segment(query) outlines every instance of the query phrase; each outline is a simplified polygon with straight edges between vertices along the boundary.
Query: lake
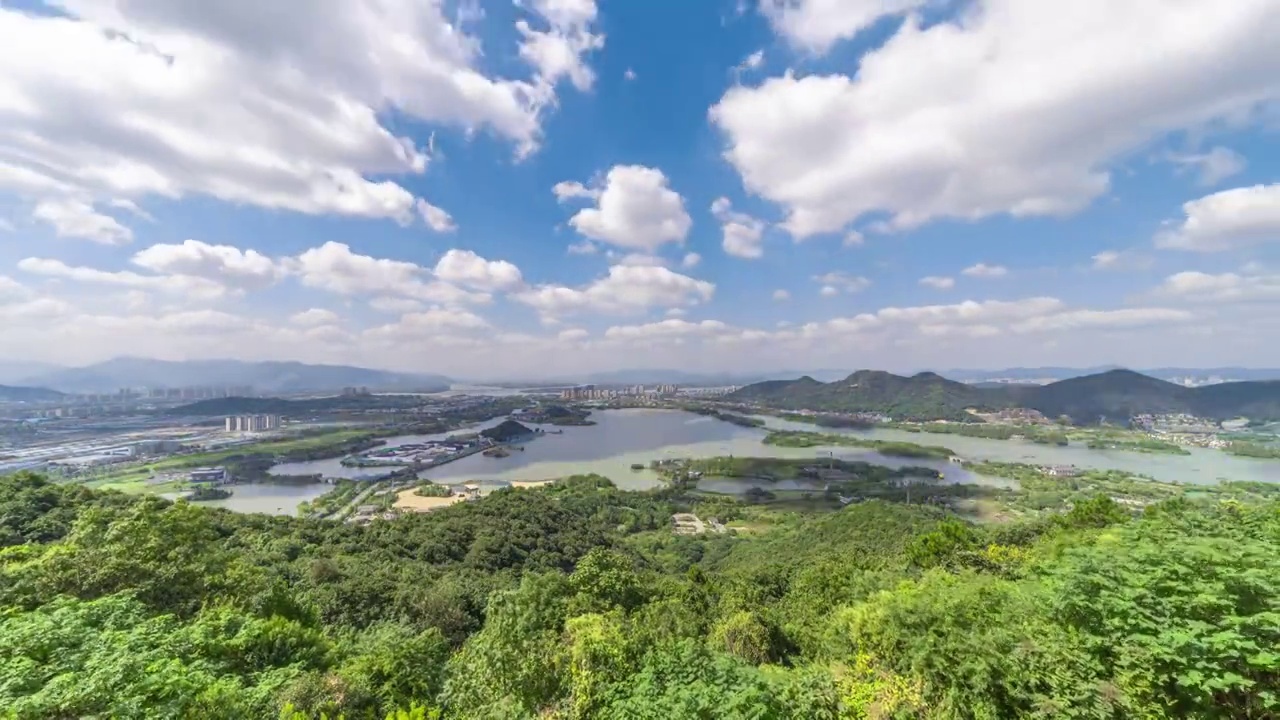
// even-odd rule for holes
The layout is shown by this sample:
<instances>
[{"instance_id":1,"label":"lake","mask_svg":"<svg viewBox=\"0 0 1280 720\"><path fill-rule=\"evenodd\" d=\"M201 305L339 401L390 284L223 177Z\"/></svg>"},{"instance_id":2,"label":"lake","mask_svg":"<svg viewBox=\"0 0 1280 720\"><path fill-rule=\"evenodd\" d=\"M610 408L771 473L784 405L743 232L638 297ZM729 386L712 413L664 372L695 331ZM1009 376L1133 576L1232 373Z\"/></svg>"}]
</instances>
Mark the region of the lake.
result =
<instances>
[{"instance_id":1,"label":"lake","mask_svg":"<svg viewBox=\"0 0 1280 720\"><path fill-rule=\"evenodd\" d=\"M947 482L1006 485L1003 479L977 477L954 464L945 462L887 457L863 448L787 448L763 445L766 429L746 428L709 417L671 410L630 409L596 411L590 416L596 426L565 427L563 434L549 434L557 428L544 427L549 432L500 459L475 455L420 473L419 477L441 484L477 480L483 485L501 485L514 480L547 480L574 474L597 473L608 477L622 489L643 490L661 485L659 474L646 468L652 460L725 456L742 456L792 458L831 458L858 460L889 467L924 466L944 472ZM644 464L644 470L631 470L631 464Z\"/></svg>"},{"instance_id":2,"label":"lake","mask_svg":"<svg viewBox=\"0 0 1280 720\"><path fill-rule=\"evenodd\" d=\"M1082 443L1074 443L1066 447L1039 444L1021 440L996 440L945 434L915 433L894 429L877 428L870 430L832 429L762 416L768 427L781 430L813 431L836 434L850 434L869 439L907 442L948 447L965 459L1024 463L1042 465L1074 465L1081 468L1103 470L1111 469L1146 475L1162 481L1196 484L1210 484L1225 480L1271 482L1280 482L1280 460L1248 458L1230 455L1219 450L1192 447L1187 449L1191 455L1179 455L1090 449Z\"/></svg>"},{"instance_id":3,"label":"lake","mask_svg":"<svg viewBox=\"0 0 1280 720\"><path fill-rule=\"evenodd\" d=\"M231 497L224 499L198 502L201 506L226 508L236 512L273 514L278 515L294 515L299 504L304 501L309 501L321 496L333 489L332 485L320 483L300 484L247 484L226 486L233 493Z\"/></svg>"},{"instance_id":4,"label":"lake","mask_svg":"<svg viewBox=\"0 0 1280 720\"><path fill-rule=\"evenodd\" d=\"M651 460L737 456L860 460L889 467L924 466L944 472L945 482L1009 486L1009 480L976 475L948 462L887 457L868 449L847 447L785 448L762 444L769 429L819 431L882 440L946 446L967 459L1120 470L1148 475L1163 481L1205 484L1225 479L1280 482L1280 461L1235 457L1216 450L1192 448L1187 456L1090 449L1082 445L1059 447L1012 440L995 440L887 429L860 430L828 429L763 416L768 428L746 428L712 418L673 410L630 409L594 411L595 426L557 428L542 426L549 433L514 449L508 457L492 458L478 454L420 473L418 477L438 483L477 481L488 490L516 480L547 480L574 474L597 473L610 478L622 489L643 490L661 485L659 475L647 468ZM328 485L289 486L236 486L237 496L249 488L264 488L260 496L249 494L211 503L251 512L273 512L276 506L292 512L297 503L324 493ZM343 468L338 458L273 466L272 474L321 474L327 477L379 476L381 471L364 468ZM723 492L743 491L751 483L710 478L702 489ZM388 437L388 446L441 438L447 434ZM466 429L471 432L498 424L502 417ZM642 471L629 468L635 462L646 466ZM276 495L265 488L285 488Z\"/></svg>"}]
</instances>

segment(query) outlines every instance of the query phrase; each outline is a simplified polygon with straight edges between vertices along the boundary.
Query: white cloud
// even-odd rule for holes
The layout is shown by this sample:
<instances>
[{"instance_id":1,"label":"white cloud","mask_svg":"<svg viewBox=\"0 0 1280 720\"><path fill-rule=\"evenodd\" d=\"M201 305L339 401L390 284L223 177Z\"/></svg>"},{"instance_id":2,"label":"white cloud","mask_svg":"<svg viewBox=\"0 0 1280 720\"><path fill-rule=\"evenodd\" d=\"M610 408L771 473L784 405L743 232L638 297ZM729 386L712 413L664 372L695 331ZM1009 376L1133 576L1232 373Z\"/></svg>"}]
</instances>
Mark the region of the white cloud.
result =
<instances>
[{"instance_id":1,"label":"white cloud","mask_svg":"<svg viewBox=\"0 0 1280 720\"><path fill-rule=\"evenodd\" d=\"M319 247L307 250L292 261L293 268L303 285L343 295L403 296L434 303L453 304L467 302L488 302L492 297L487 294L467 291L445 282L432 281L430 271L413 263L385 258L376 258L352 252L348 245L330 241Z\"/></svg>"},{"instance_id":2,"label":"white cloud","mask_svg":"<svg viewBox=\"0 0 1280 720\"><path fill-rule=\"evenodd\" d=\"M842 244L845 247L858 247L865 244L865 237L863 233L855 230L851 230L845 234Z\"/></svg>"},{"instance_id":3,"label":"white cloud","mask_svg":"<svg viewBox=\"0 0 1280 720\"><path fill-rule=\"evenodd\" d=\"M562 181L553 186L552 191L559 202L564 202L568 200L577 198L598 199L601 194L601 190L597 188L589 188L581 183L576 181Z\"/></svg>"},{"instance_id":4,"label":"white cloud","mask_svg":"<svg viewBox=\"0 0 1280 720\"><path fill-rule=\"evenodd\" d=\"M0 218L0 232L12 232L16 229L13 223L7 219L3 218Z\"/></svg>"},{"instance_id":5,"label":"white cloud","mask_svg":"<svg viewBox=\"0 0 1280 720\"><path fill-rule=\"evenodd\" d=\"M1191 301L1232 303L1237 302L1268 301L1280 299L1280 275L1233 273L1212 274L1196 271L1186 271L1170 275L1155 291L1157 295Z\"/></svg>"},{"instance_id":6,"label":"white cloud","mask_svg":"<svg viewBox=\"0 0 1280 720\"><path fill-rule=\"evenodd\" d=\"M769 20L775 31L795 46L817 53L825 52L838 41L852 38L884 16L900 15L924 5L927 0L760 0L759 9Z\"/></svg>"},{"instance_id":7,"label":"white cloud","mask_svg":"<svg viewBox=\"0 0 1280 720\"><path fill-rule=\"evenodd\" d=\"M14 279L6 276L0 275L0 298L22 298L28 296L30 293L29 289Z\"/></svg>"},{"instance_id":8,"label":"white cloud","mask_svg":"<svg viewBox=\"0 0 1280 720\"><path fill-rule=\"evenodd\" d=\"M316 308L312 308L296 313L290 317L290 322L296 325L311 327L335 324L340 322L341 318L334 312L328 309Z\"/></svg>"},{"instance_id":9,"label":"white cloud","mask_svg":"<svg viewBox=\"0 0 1280 720\"><path fill-rule=\"evenodd\" d=\"M786 228L797 237L838 231L867 213L888 213L892 229L912 228L938 218L977 219L1002 213L1018 217L1068 214L1084 207L1109 190L1112 164L1174 131L1198 128L1218 120L1246 121L1261 104L1280 99L1279 15L1272 0L1182 0L1076 0L1065 13L1062 4L1016 0L977 0L964 6L957 18L926 26L912 15L886 43L859 58L856 75L784 75L754 87L731 87L709 114L728 141L725 156L739 172L747 190L786 207ZM787 7L814 8L817 4L772 3L784 19ZM791 31L789 37L823 36Z\"/></svg>"},{"instance_id":10,"label":"white cloud","mask_svg":"<svg viewBox=\"0 0 1280 720\"><path fill-rule=\"evenodd\" d=\"M833 271L820 275L813 276L813 280L823 286L821 290L821 295L829 297L838 294L842 291L848 293L855 293L864 290L871 285L871 281L864 277L851 275L842 271Z\"/></svg>"},{"instance_id":11,"label":"white cloud","mask_svg":"<svg viewBox=\"0 0 1280 720\"><path fill-rule=\"evenodd\" d=\"M652 265L615 265L610 268L607 276L597 280L580 289L554 285L543 285L514 294L515 299L538 310L545 318L555 318L561 315L586 312L610 314L634 314L653 308L683 307L709 301L714 294L715 284L677 273L665 267Z\"/></svg>"},{"instance_id":12,"label":"white cloud","mask_svg":"<svg viewBox=\"0 0 1280 720\"><path fill-rule=\"evenodd\" d=\"M373 338L392 339L410 337L435 337L442 333L455 332L469 332L489 329L490 325L486 320L469 311L453 308L432 307L424 311L404 314L398 322L369 329L364 334Z\"/></svg>"},{"instance_id":13,"label":"white cloud","mask_svg":"<svg viewBox=\"0 0 1280 720\"><path fill-rule=\"evenodd\" d=\"M369 301L369 306L373 309L382 312L393 314L402 314L417 311L423 309L423 304L419 301L411 298L393 297L376 297Z\"/></svg>"},{"instance_id":14,"label":"white cloud","mask_svg":"<svg viewBox=\"0 0 1280 720\"><path fill-rule=\"evenodd\" d=\"M456 231L457 227L451 215L446 211L430 203L420 197L415 204L417 211L427 225L435 232L444 233Z\"/></svg>"},{"instance_id":15,"label":"white cloud","mask_svg":"<svg viewBox=\"0 0 1280 720\"><path fill-rule=\"evenodd\" d=\"M693 336L710 336L723 333L731 329L726 323L715 320L705 320L697 323L675 318L641 325L615 326L608 328L605 333L605 338L610 340L643 341L656 341L678 339Z\"/></svg>"},{"instance_id":16,"label":"white cloud","mask_svg":"<svg viewBox=\"0 0 1280 720\"><path fill-rule=\"evenodd\" d=\"M1034 317L1015 323L1010 328L1015 332L1054 332L1084 328L1130 329L1157 325L1189 322L1194 316L1186 310L1163 308L1124 308L1111 310L1076 310L1039 317Z\"/></svg>"},{"instance_id":17,"label":"white cloud","mask_svg":"<svg viewBox=\"0 0 1280 720\"><path fill-rule=\"evenodd\" d=\"M680 195L669 188L666 176L658 169L635 165L616 165L608 171L601 188L587 189L576 183L559 183L552 189L561 200L567 197L592 197L591 193L598 193L598 206L581 210L570 219L570 224L580 233L590 239L622 247L650 252L669 242L683 243L692 223Z\"/></svg>"},{"instance_id":18,"label":"white cloud","mask_svg":"<svg viewBox=\"0 0 1280 720\"><path fill-rule=\"evenodd\" d=\"M746 259L757 259L763 256L763 238L764 226L763 222L746 214L734 211L728 198L719 196L711 205L711 213L722 225L723 237L722 246L727 254Z\"/></svg>"},{"instance_id":19,"label":"white cloud","mask_svg":"<svg viewBox=\"0 0 1280 720\"><path fill-rule=\"evenodd\" d=\"M587 330L580 328L569 328L558 332L557 339L563 342L575 342L584 340L588 338L590 334Z\"/></svg>"},{"instance_id":20,"label":"white cloud","mask_svg":"<svg viewBox=\"0 0 1280 720\"><path fill-rule=\"evenodd\" d=\"M780 302L790 300L790 293L784 289L775 289L772 294L772 300Z\"/></svg>"},{"instance_id":21,"label":"white cloud","mask_svg":"<svg viewBox=\"0 0 1280 720\"><path fill-rule=\"evenodd\" d=\"M183 275L143 275L128 271L106 271L94 268L68 265L60 260L29 257L19 261L17 267L27 273L81 283L123 287L144 290L156 290L175 295L206 299L214 299L224 296L227 288L220 283L205 278Z\"/></svg>"},{"instance_id":22,"label":"white cloud","mask_svg":"<svg viewBox=\"0 0 1280 720\"><path fill-rule=\"evenodd\" d=\"M592 33L592 27L598 14L594 0L533 0L527 5L548 27L546 31L534 29L526 20L517 21L516 28L522 39L519 50L520 56L538 71L538 82L545 86L553 86L563 78L567 78L580 91L590 90L596 76L585 61L584 56L603 47L605 39L603 35Z\"/></svg>"},{"instance_id":23,"label":"white cloud","mask_svg":"<svg viewBox=\"0 0 1280 720\"><path fill-rule=\"evenodd\" d=\"M1247 160L1240 154L1226 147L1217 146L1204 153L1182 154L1170 153L1166 158L1178 165L1198 171L1199 175L1198 182L1203 186L1213 186L1225 179L1240 173L1247 167Z\"/></svg>"},{"instance_id":24,"label":"white cloud","mask_svg":"<svg viewBox=\"0 0 1280 720\"><path fill-rule=\"evenodd\" d=\"M667 262L664 258L654 255L643 253L629 253L624 255L620 255L609 250L606 255L618 265L635 266L667 266Z\"/></svg>"},{"instance_id":25,"label":"white cloud","mask_svg":"<svg viewBox=\"0 0 1280 720\"><path fill-rule=\"evenodd\" d=\"M36 204L32 216L53 226L58 237L80 238L103 244L114 245L126 244L133 239L133 232L114 218L99 212L90 203L77 199L64 198L42 201ZM0 174L0 186L3 186L3 174Z\"/></svg>"},{"instance_id":26,"label":"white cloud","mask_svg":"<svg viewBox=\"0 0 1280 720\"><path fill-rule=\"evenodd\" d=\"M691 269L697 266L701 260L701 255L695 252L690 252L685 254L681 261L681 267L685 269Z\"/></svg>"},{"instance_id":27,"label":"white cloud","mask_svg":"<svg viewBox=\"0 0 1280 720\"><path fill-rule=\"evenodd\" d=\"M1224 190L1186 203L1182 207L1185 217L1181 223L1158 234L1154 242L1159 248L1203 252L1222 251L1270 242L1280 242L1280 183Z\"/></svg>"},{"instance_id":28,"label":"white cloud","mask_svg":"<svg viewBox=\"0 0 1280 720\"><path fill-rule=\"evenodd\" d=\"M988 265L981 262L965 268L961 272L964 276L983 278L996 278L1003 277L1008 274L1007 268L1000 265Z\"/></svg>"},{"instance_id":29,"label":"white cloud","mask_svg":"<svg viewBox=\"0 0 1280 720\"><path fill-rule=\"evenodd\" d=\"M955 284L954 278L942 276L927 276L920 279L919 284L939 290L945 290L953 288Z\"/></svg>"},{"instance_id":30,"label":"white cloud","mask_svg":"<svg viewBox=\"0 0 1280 720\"><path fill-rule=\"evenodd\" d=\"M1152 263L1152 258L1142 254L1131 251L1104 250L1092 256L1092 269L1097 270L1118 270L1137 269L1149 267Z\"/></svg>"},{"instance_id":31,"label":"white cloud","mask_svg":"<svg viewBox=\"0 0 1280 720\"><path fill-rule=\"evenodd\" d=\"M200 241L188 239L181 244L157 244L135 254L131 261L135 265L164 275L183 275L202 278L221 284L248 290L260 289L271 285L286 273L282 264L252 249L243 251L235 247L222 245L211 245Z\"/></svg>"},{"instance_id":32,"label":"white cloud","mask_svg":"<svg viewBox=\"0 0 1280 720\"><path fill-rule=\"evenodd\" d=\"M594 244L586 239L578 243L570 244L567 249L567 254L580 255L591 255L599 253L599 248Z\"/></svg>"},{"instance_id":33,"label":"white cloud","mask_svg":"<svg viewBox=\"0 0 1280 720\"><path fill-rule=\"evenodd\" d=\"M434 271L436 276L443 281L467 286L487 291L508 291L517 289L523 286L523 277L518 267L509 262L501 260L488 261L470 250L450 249L439 260Z\"/></svg>"},{"instance_id":34,"label":"white cloud","mask_svg":"<svg viewBox=\"0 0 1280 720\"><path fill-rule=\"evenodd\" d=\"M542 116L555 105L554 81L563 73L580 83L589 73L579 62L552 67L543 37L575 48L600 44L580 14L551 12L571 5L564 2L536 2L534 10L552 29L527 33L524 56L534 67L529 80L488 76L480 67L484 50L478 38L449 23L438 0L322 0L303 13L288 13L272 3L145 2L62 0L56 4L64 15L0 7L0 97L4 98L5 132L0 141L0 181L8 191L55 202L134 201L151 195L174 199L198 193L230 202L308 213L412 220L416 197L393 180L370 178L424 173L430 152L390 130L381 118L399 115L417 122L471 131L486 130L512 142L520 155L531 153L540 142Z\"/></svg>"},{"instance_id":35,"label":"white cloud","mask_svg":"<svg viewBox=\"0 0 1280 720\"><path fill-rule=\"evenodd\" d=\"M733 72L737 75L750 71L759 69L763 64L765 55L763 48L750 54L740 63L733 68Z\"/></svg>"},{"instance_id":36,"label":"white cloud","mask_svg":"<svg viewBox=\"0 0 1280 720\"><path fill-rule=\"evenodd\" d=\"M637 76L633 69L629 68L624 72L624 79L628 81L632 81L636 79Z\"/></svg>"}]
</instances>

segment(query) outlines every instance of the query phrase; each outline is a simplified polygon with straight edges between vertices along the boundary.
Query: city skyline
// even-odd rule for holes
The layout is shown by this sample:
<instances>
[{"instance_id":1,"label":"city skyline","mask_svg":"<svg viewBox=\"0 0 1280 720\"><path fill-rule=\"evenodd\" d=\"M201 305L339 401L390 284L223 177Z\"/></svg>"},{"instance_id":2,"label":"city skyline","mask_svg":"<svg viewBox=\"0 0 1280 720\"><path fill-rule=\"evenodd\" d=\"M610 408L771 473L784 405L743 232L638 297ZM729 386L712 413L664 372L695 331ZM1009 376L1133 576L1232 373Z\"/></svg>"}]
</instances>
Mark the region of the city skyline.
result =
<instances>
[{"instance_id":1,"label":"city skyline","mask_svg":"<svg viewBox=\"0 0 1280 720\"><path fill-rule=\"evenodd\" d=\"M1007 0L834 3L809 0L623 3L567 0L506 3L354 2L294 19L291 33L264 35L270 9L245 3L214 14L205 5L21 1L1 9L0 95L0 319L6 330L0 358L80 366L124 355L174 359L294 360L473 378L539 378L635 367L752 373L794 368L998 368L1043 366L1214 367L1280 365L1280 47L1280 18L1271 1L1080 0L1071 9Z\"/></svg>"}]
</instances>

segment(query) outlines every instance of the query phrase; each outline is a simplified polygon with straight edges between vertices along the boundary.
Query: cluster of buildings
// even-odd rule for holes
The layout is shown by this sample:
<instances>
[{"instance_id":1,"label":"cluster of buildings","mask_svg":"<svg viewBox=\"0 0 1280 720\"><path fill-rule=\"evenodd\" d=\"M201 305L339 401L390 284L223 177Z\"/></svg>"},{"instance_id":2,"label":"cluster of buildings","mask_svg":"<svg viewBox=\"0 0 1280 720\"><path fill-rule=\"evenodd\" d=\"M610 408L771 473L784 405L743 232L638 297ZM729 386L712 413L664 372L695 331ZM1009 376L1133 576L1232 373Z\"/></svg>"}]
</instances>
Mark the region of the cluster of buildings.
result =
<instances>
[{"instance_id":1,"label":"cluster of buildings","mask_svg":"<svg viewBox=\"0 0 1280 720\"><path fill-rule=\"evenodd\" d=\"M352 386L342 388L340 395L343 397L347 397L366 396L371 395L370 389L366 386Z\"/></svg>"},{"instance_id":2,"label":"cluster of buildings","mask_svg":"<svg viewBox=\"0 0 1280 720\"><path fill-rule=\"evenodd\" d=\"M281 427L281 419L280 415L263 414L261 415L250 415L230 416L225 418L224 425L226 432L263 432L277 430Z\"/></svg>"},{"instance_id":3,"label":"cluster of buildings","mask_svg":"<svg viewBox=\"0 0 1280 720\"><path fill-rule=\"evenodd\" d=\"M230 480L228 473L224 467L193 468L188 474L188 480L193 483L205 483L224 484Z\"/></svg>"},{"instance_id":4,"label":"cluster of buildings","mask_svg":"<svg viewBox=\"0 0 1280 720\"><path fill-rule=\"evenodd\" d=\"M566 389L561 392L560 398L566 400L602 400L622 397L667 396L676 395L680 390L675 384L662 384L649 387L638 385L622 387L598 388L594 385L585 385Z\"/></svg>"}]
</instances>

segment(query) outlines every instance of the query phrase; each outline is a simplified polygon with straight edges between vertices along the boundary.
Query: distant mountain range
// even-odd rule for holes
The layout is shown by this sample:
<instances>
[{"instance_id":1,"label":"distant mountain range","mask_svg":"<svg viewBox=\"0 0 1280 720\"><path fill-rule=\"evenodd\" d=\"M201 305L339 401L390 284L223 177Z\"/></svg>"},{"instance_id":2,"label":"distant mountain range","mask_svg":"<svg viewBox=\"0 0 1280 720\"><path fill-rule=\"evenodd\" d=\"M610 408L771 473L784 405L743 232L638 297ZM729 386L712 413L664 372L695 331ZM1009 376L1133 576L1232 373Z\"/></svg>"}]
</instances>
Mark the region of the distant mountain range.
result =
<instances>
[{"instance_id":1,"label":"distant mountain range","mask_svg":"<svg viewBox=\"0 0 1280 720\"><path fill-rule=\"evenodd\" d=\"M1118 366L1099 366L1088 368L1047 367L1025 368L1021 367L995 370L977 370L957 369L937 371L943 376L954 380L971 383L989 383L993 382L1014 383L1042 383L1103 373L1111 370L1122 369ZM1182 384L1196 385L1217 382L1275 380L1280 379L1280 369L1228 367L1198 368L1165 367L1137 370L1145 375Z\"/></svg>"},{"instance_id":2,"label":"distant mountain range","mask_svg":"<svg viewBox=\"0 0 1280 720\"><path fill-rule=\"evenodd\" d=\"M0 385L0 401L7 402L37 402L54 401L64 396L62 393L47 388L18 386Z\"/></svg>"},{"instance_id":3,"label":"distant mountain range","mask_svg":"<svg viewBox=\"0 0 1280 720\"><path fill-rule=\"evenodd\" d=\"M295 362L248 362L233 360L168 361L138 358L118 358L84 367L52 369L25 379L21 384L51 388L70 393L92 393L113 392L122 388L168 388L210 386L248 386L261 393L283 393L338 390L344 387L363 386L382 391L446 391L452 382L441 375L399 373L365 368L333 365L314 365Z\"/></svg>"},{"instance_id":4,"label":"distant mountain range","mask_svg":"<svg viewBox=\"0 0 1280 720\"><path fill-rule=\"evenodd\" d=\"M907 377L880 371L861 370L837 382L825 383L806 376L794 381L770 381L750 385L730 394L726 399L758 403L779 408L882 413L898 419L921 420L943 419L962 420L970 417L966 409L993 410L1017 407L1034 409L1051 418L1065 415L1081 425L1104 420L1122 422L1134 415L1150 413L1185 413L1216 419L1247 417L1254 419L1280 419L1280 381L1249 381L1187 387L1132 371L1117 369L1042 385L983 386L950 380L930 371Z\"/></svg>"}]
</instances>

